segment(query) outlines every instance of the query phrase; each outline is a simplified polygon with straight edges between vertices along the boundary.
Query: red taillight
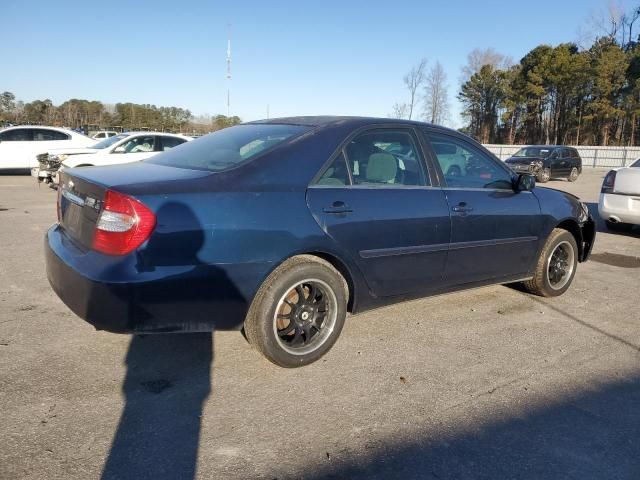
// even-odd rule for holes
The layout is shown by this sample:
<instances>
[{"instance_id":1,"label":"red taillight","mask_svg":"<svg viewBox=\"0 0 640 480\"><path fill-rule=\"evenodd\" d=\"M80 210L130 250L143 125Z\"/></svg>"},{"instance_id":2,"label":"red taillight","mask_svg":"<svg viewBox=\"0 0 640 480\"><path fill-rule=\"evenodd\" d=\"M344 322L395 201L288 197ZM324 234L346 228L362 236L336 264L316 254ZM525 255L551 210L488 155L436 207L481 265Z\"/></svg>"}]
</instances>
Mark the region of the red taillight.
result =
<instances>
[{"instance_id":1,"label":"red taillight","mask_svg":"<svg viewBox=\"0 0 640 480\"><path fill-rule=\"evenodd\" d=\"M154 213L138 200L118 192L108 190L105 195L103 209L98 219L93 244L93 248L97 251L110 255L124 255L134 250L147 240L155 227L156 219Z\"/></svg>"},{"instance_id":2,"label":"red taillight","mask_svg":"<svg viewBox=\"0 0 640 480\"><path fill-rule=\"evenodd\" d=\"M615 170L611 170L606 175L602 185L601 192L602 193L612 193L614 189L615 186L616 172Z\"/></svg>"}]
</instances>

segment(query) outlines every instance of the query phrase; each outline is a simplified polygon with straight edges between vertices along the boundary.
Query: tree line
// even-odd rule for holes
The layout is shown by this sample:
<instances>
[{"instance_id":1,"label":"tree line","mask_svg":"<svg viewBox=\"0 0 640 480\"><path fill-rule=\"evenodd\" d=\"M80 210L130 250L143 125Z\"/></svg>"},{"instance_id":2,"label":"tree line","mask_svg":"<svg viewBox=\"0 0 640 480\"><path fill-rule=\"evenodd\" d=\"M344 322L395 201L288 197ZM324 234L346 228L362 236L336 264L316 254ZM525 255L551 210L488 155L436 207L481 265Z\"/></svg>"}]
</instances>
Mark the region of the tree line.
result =
<instances>
[{"instance_id":1,"label":"tree line","mask_svg":"<svg viewBox=\"0 0 640 480\"><path fill-rule=\"evenodd\" d=\"M616 145L637 145L640 139L640 37L632 35L634 24L640 17L640 6L627 13L611 2L609 10L597 23L588 42L564 43L556 46L540 45L528 52L517 64L492 49L483 50L477 49L470 53L462 70L460 91L457 96L462 105L463 131L483 143L533 144ZM433 100L446 91L446 77L430 74L428 83L422 60L405 75L404 82L409 94L409 103L394 105L394 116L411 118L414 105L415 92L424 91L424 119L438 124L439 117L431 113L439 110Z\"/></svg>"},{"instance_id":2,"label":"tree line","mask_svg":"<svg viewBox=\"0 0 640 480\"><path fill-rule=\"evenodd\" d=\"M81 99L70 99L57 106L49 99L32 101L27 103L17 99L13 93L6 91L0 94L0 124L34 124L62 126L72 128L118 128L126 130L146 129L162 131L205 133L241 123L241 119L236 116L229 117L222 115L211 117L207 115L196 117L187 109L175 107L165 107L147 104L121 103L110 105L101 102Z\"/></svg>"}]
</instances>

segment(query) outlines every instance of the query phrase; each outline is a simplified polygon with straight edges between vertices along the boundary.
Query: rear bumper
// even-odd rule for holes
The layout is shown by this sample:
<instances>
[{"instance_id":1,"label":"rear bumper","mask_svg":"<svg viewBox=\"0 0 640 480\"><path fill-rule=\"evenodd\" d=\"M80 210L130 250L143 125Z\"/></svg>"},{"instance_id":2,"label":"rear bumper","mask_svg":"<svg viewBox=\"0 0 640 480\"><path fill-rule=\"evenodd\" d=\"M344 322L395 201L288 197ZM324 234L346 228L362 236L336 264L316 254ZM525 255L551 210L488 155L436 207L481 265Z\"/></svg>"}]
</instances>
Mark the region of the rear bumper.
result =
<instances>
[{"instance_id":1,"label":"rear bumper","mask_svg":"<svg viewBox=\"0 0 640 480\"><path fill-rule=\"evenodd\" d=\"M600 217L604 220L632 224L640 224L640 195L628 195L609 193L602 193L599 200L598 209Z\"/></svg>"},{"instance_id":2,"label":"rear bumper","mask_svg":"<svg viewBox=\"0 0 640 480\"><path fill-rule=\"evenodd\" d=\"M141 268L140 252L123 258L105 256L95 252L82 252L67 238L58 225L54 225L47 233L45 240L45 252L47 276L53 290L74 313L98 329L118 333L196 332L217 330L237 330L242 328L247 310L254 292L268 269L268 264L208 265Z\"/></svg>"}]
</instances>

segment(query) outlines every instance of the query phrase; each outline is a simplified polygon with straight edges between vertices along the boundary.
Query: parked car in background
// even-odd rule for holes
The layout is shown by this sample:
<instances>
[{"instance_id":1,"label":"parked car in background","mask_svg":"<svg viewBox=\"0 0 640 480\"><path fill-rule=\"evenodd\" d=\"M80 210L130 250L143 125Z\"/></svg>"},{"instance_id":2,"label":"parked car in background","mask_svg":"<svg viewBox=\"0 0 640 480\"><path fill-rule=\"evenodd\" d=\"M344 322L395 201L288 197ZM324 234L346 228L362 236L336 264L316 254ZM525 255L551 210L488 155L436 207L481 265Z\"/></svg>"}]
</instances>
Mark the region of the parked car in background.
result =
<instances>
[{"instance_id":1,"label":"parked car in background","mask_svg":"<svg viewBox=\"0 0 640 480\"><path fill-rule=\"evenodd\" d=\"M38 165L37 155L55 148L63 148L86 147L94 144L95 140L70 130L56 127L34 126L16 126L0 130L0 171L8 171L18 173L27 173L34 167Z\"/></svg>"},{"instance_id":2,"label":"parked car in background","mask_svg":"<svg viewBox=\"0 0 640 480\"><path fill-rule=\"evenodd\" d=\"M77 149L53 149L38 156L39 167L32 172L33 176L46 183L57 184L57 173L60 168L85 167L89 166L108 165L140 161L193 139L182 135L154 132L128 132L109 137L93 145L89 148Z\"/></svg>"},{"instance_id":3,"label":"parked car in background","mask_svg":"<svg viewBox=\"0 0 640 480\"><path fill-rule=\"evenodd\" d=\"M600 217L605 220L606 224L609 229L616 230L634 225L640 225L640 158L628 167L611 170L606 175L602 185L598 208Z\"/></svg>"},{"instance_id":4,"label":"parked car in background","mask_svg":"<svg viewBox=\"0 0 640 480\"><path fill-rule=\"evenodd\" d=\"M99 131L95 133L90 137L96 140L100 140L111 137L115 136L119 133L115 131Z\"/></svg>"},{"instance_id":5,"label":"parked car in background","mask_svg":"<svg viewBox=\"0 0 640 480\"><path fill-rule=\"evenodd\" d=\"M582 160L578 152L575 148L563 146L543 145L535 145L522 148L516 152L513 156L506 160L507 165L513 169L516 173L529 173L536 176L537 182L544 183L554 178L565 178L572 182L577 180L582 171Z\"/></svg>"},{"instance_id":6,"label":"parked car in background","mask_svg":"<svg viewBox=\"0 0 640 480\"><path fill-rule=\"evenodd\" d=\"M298 117L255 122L223 129L146 160L119 166L66 169L62 172L58 208L59 221L46 233L47 276L55 292L75 313L101 330L124 333L185 332L243 328L249 341L272 362L289 368L314 362L331 348L341 331L348 311L354 313L405 299L497 283L522 282L527 291L552 298L568 290L579 263L588 259L595 237L595 226L586 206L573 196L553 189L534 189L535 178L527 174L517 175L477 142L455 131L418 122L399 120L340 117ZM466 159L462 173L442 171L449 159L437 153L434 144L451 145Z\"/></svg>"}]
</instances>

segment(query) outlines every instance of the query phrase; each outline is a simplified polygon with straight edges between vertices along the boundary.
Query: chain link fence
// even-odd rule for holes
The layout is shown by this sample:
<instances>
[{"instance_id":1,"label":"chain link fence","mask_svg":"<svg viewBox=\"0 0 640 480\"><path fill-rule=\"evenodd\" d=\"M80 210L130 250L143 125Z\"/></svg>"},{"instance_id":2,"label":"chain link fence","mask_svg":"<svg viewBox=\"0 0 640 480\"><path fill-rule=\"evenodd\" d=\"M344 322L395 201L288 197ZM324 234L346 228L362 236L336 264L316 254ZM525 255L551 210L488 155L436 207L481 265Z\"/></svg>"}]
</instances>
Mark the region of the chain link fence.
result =
<instances>
[{"instance_id":1,"label":"chain link fence","mask_svg":"<svg viewBox=\"0 0 640 480\"><path fill-rule=\"evenodd\" d=\"M611 147L589 146L571 146L577 149L582 159L583 167L621 167L628 166L640 157L640 147ZM502 160L506 160L525 145L509 145L485 144L484 146Z\"/></svg>"}]
</instances>

